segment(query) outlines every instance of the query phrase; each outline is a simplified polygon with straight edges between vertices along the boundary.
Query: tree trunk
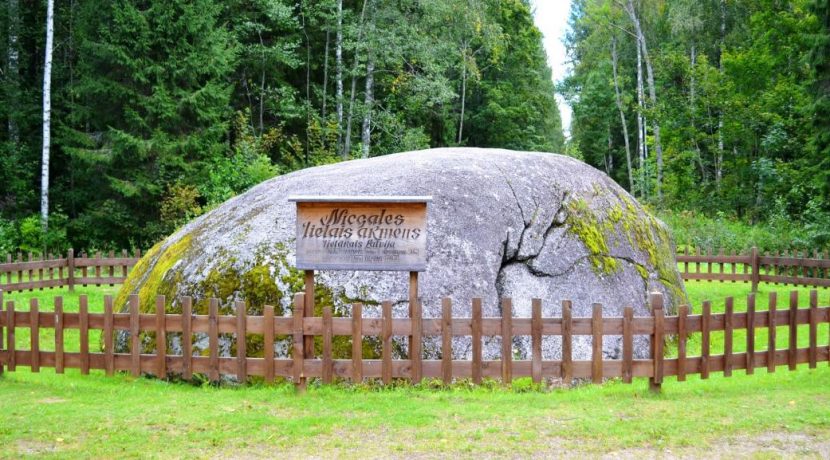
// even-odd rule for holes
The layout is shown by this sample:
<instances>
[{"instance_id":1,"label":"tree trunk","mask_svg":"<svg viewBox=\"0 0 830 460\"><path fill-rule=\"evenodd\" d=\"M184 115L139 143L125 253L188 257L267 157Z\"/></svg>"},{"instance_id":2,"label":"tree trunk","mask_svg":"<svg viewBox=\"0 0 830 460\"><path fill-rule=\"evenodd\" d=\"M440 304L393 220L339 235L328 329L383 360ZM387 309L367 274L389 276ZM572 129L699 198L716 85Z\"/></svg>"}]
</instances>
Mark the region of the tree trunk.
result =
<instances>
[{"instance_id":1,"label":"tree trunk","mask_svg":"<svg viewBox=\"0 0 830 460\"><path fill-rule=\"evenodd\" d=\"M724 137L723 133L724 121L723 109L721 109L718 116L718 143L715 175L716 189L719 191L721 187L722 173L724 150ZM726 24L726 7L725 0L721 0L720 4L721 10L720 39L718 61L718 68L721 75L723 74L722 59L725 46Z\"/></svg>"},{"instance_id":2,"label":"tree trunk","mask_svg":"<svg viewBox=\"0 0 830 460\"><path fill-rule=\"evenodd\" d=\"M351 145L352 124L356 90L357 74L360 61L359 51L363 38L367 0L364 0L361 13L357 38L355 48L354 62L351 74L351 88L350 97L345 135L343 158L347 159L350 153Z\"/></svg>"},{"instance_id":3,"label":"tree trunk","mask_svg":"<svg viewBox=\"0 0 830 460\"><path fill-rule=\"evenodd\" d=\"M692 130L692 143L696 154L695 161L700 170L702 182L707 182L707 175L702 160L702 155L699 144L697 141L696 116L696 80L695 76L696 60L696 43L692 39L690 50L690 99L689 97L690 104L689 111L690 119L690 123Z\"/></svg>"},{"instance_id":4,"label":"tree trunk","mask_svg":"<svg viewBox=\"0 0 830 460\"><path fill-rule=\"evenodd\" d=\"M620 92L618 74L618 58L616 44L616 37L612 37L611 48L612 65L616 104L619 112L623 133L626 156L629 191L634 192L634 187L632 167L632 162L630 149L628 129Z\"/></svg>"},{"instance_id":5,"label":"tree trunk","mask_svg":"<svg viewBox=\"0 0 830 460\"><path fill-rule=\"evenodd\" d=\"M364 101L365 109L362 128L362 158L366 159L370 156L371 138L371 123L372 111L374 103L373 90L373 85L374 81L373 77L374 67L374 62L370 56L367 61L365 92L365 97Z\"/></svg>"},{"instance_id":6,"label":"tree trunk","mask_svg":"<svg viewBox=\"0 0 830 460\"><path fill-rule=\"evenodd\" d=\"M611 176L613 168L613 146L610 126L610 122L607 127L607 152L605 158L605 163L606 175Z\"/></svg>"},{"instance_id":7,"label":"tree trunk","mask_svg":"<svg viewBox=\"0 0 830 460\"><path fill-rule=\"evenodd\" d=\"M652 116L652 124L655 146L657 169L657 179L656 188L658 201L662 199L662 185L663 167L662 148L660 134L660 125L656 114L657 108L657 101L654 77L653 68L648 51L647 42L638 17L634 8L633 0L628 0L628 12L631 19L634 24L638 40L642 49L642 56L646 65L647 75L647 81L651 106L655 112Z\"/></svg>"},{"instance_id":8,"label":"tree trunk","mask_svg":"<svg viewBox=\"0 0 830 460\"><path fill-rule=\"evenodd\" d=\"M467 72L467 68L466 57L467 49L466 44L462 49L462 77L461 100L461 106L459 124L458 132L457 137L457 144L461 145L463 134L463 129L465 112L466 94Z\"/></svg>"},{"instance_id":9,"label":"tree trunk","mask_svg":"<svg viewBox=\"0 0 830 460\"><path fill-rule=\"evenodd\" d=\"M330 38L330 34L329 30L326 30L325 50L324 57L323 82L322 107L321 114L322 119L324 124L327 113L327 99L328 77L328 66L329 56Z\"/></svg>"},{"instance_id":10,"label":"tree trunk","mask_svg":"<svg viewBox=\"0 0 830 460\"><path fill-rule=\"evenodd\" d=\"M8 0L8 16L7 71L8 84L7 89L8 95L7 99L10 108L7 121L8 125L9 140L15 148L19 142L19 133L18 126L12 112L17 107L17 103L19 87L19 55L18 42L20 21L19 18L19 0Z\"/></svg>"},{"instance_id":11,"label":"tree trunk","mask_svg":"<svg viewBox=\"0 0 830 460\"><path fill-rule=\"evenodd\" d=\"M305 80L306 92L305 98L306 112L305 141L305 147L304 151L305 157L304 165L308 166L309 162L309 151L310 147L309 142L309 134L311 115L310 81L311 80L310 63L311 51L309 38L306 26L305 11L301 9L302 23L302 28L306 43L306 76ZM302 2L300 6L304 5Z\"/></svg>"},{"instance_id":12,"label":"tree trunk","mask_svg":"<svg viewBox=\"0 0 830 460\"><path fill-rule=\"evenodd\" d=\"M641 198L646 196L647 189L645 164L646 157L644 128L644 94L642 68L642 52L638 42L637 51L637 87L638 109L637 117L638 141L638 151L640 175L640 183L639 188Z\"/></svg>"},{"instance_id":13,"label":"tree trunk","mask_svg":"<svg viewBox=\"0 0 830 460\"><path fill-rule=\"evenodd\" d=\"M53 25L54 19L54 0L47 0L46 37L44 66L43 87L43 136L42 157L41 180L41 222L44 233L48 228L49 205L48 207L49 182L50 140L51 106L51 74L53 41L54 29Z\"/></svg>"},{"instance_id":14,"label":"tree trunk","mask_svg":"<svg viewBox=\"0 0 830 460\"><path fill-rule=\"evenodd\" d=\"M342 148L342 136L343 132L342 128L343 120L343 61L342 56L343 34L342 28L343 10L343 0L338 0L337 5L337 20L336 43L336 101L337 123L337 150L338 154L343 155Z\"/></svg>"}]
</instances>

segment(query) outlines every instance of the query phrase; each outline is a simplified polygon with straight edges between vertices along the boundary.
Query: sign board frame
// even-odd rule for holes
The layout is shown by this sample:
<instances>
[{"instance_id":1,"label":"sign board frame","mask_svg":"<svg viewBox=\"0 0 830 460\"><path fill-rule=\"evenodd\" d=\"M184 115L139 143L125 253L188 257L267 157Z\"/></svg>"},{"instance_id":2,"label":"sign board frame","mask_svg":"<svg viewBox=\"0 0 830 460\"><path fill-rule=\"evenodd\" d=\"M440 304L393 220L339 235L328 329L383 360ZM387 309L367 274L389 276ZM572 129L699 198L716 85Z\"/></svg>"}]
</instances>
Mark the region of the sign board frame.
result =
<instances>
[{"instance_id":1,"label":"sign board frame","mask_svg":"<svg viewBox=\"0 0 830 460\"><path fill-rule=\"evenodd\" d=\"M296 268L304 270L395 271L421 272L426 270L428 241L428 212L432 196L289 196L288 201L296 203ZM376 230L378 235L391 235L378 238L358 237L359 232ZM336 236L330 238L306 236L313 231L325 235L327 231ZM325 250L326 244L345 243L343 247ZM366 252L378 260L366 261L361 257L367 257ZM348 231L351 237L343 239L343 231ZM367 224L367 219L376 219L376 224ZM350 253L355 254L355 261L349 261ZM331 221L335 223L331 228L324 225ZM345 217L353 219L346 224ZM371 249L368 244L378 245Z\"/></svg>"}]
</instances>

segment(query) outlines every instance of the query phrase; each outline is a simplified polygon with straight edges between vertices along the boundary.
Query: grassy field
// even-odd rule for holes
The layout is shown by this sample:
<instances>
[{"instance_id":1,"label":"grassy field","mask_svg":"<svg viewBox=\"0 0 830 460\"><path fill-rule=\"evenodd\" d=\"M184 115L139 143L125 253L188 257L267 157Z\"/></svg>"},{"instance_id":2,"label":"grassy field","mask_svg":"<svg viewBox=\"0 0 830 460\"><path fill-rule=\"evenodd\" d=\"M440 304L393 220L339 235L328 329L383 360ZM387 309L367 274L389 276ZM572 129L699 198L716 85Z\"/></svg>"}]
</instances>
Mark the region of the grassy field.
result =
<instances>
[{"instance_id":1,"label":"grassy field","mask_svg":"<svg viewBox=\"0 0 830 460\"><path fill-rule=\"evenodd\" d=\"M570 389L533 390L525 379L509 390L493 385L473 389L462 384L446 389L402 387L383 389L368 387L312 387L305 395L295 395L291 386L216 387L164 382L121 375L108 378L94 370L90 376L81 376L74 370L58 376L49 368L36 375L23 368L0 377L0 458L14 458L31 455L67 457L308 457L386 457L393 456L452 457L600 456L727 456L762 457L801 456L827 458L830 454L830 365L823 363L813 371L803 365L795 372L757 370L753 377L738 371L729 379L715 373L708 381L692 377L686 383L667 378L661 396L648 393L645 379L628 386L614 381L601 386L585 385ZM744 310L748 286L743 284L686 283L695 312L703 299L713 299L713 311L722 311L724 296L735 296L736 311ZM101 311L103 296L118 288L85 288L65 297L65 310L76 311L78 294L90 295L90 311ZM59 291L5 295L25 310L32 295L41 299L41 309L51 310L51 299ZM779 307L785 305L790 288L762 285L757 309L766 310L766 295L772 288L779 292ZM828 305L830 290L821 290L820 304ZM722 336L713 336L713 353L722 345ZM819 343L827 343L827 326L823 324ZM766 344L766 331L758 331L758 344ZM19 345L27 347L28 339L18 330ZM735 335L736 350L742 348L745 338ZM693 339L689 351L696 353L699 339ZM43 344L50 344L51 336L43 335ZM800 289L805 306L807 289ZM67 332L67 350L72 348Z\"/></svg>"}]
</instances>

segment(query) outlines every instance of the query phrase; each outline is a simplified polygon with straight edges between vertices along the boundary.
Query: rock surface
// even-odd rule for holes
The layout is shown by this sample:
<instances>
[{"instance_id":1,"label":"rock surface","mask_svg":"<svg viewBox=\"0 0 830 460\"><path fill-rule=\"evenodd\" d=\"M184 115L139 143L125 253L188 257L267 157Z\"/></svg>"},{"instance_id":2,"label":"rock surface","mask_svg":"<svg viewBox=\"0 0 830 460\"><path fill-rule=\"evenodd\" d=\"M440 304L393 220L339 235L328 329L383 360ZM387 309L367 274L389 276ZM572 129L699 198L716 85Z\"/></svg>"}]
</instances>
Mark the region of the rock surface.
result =
<instances>
[{"instance_id":1,"label":"rock surface","mask_svg":"<svg viewBox=\"0 0 830 460\"><path fill-rule=\"evenodd\" d=\"M645 211L633 198L605 174L570 157L553 154L519 152L494 149L448 148L403 153L307 169L266 181L186 225L147 253L130 275L116 302L125 309L128 293L140 294L142 311L154 311L154 295L163 294L173 301L172 312L178 308L178 296L192 295L196 312L206 313L208 297L220 297L225 314L231 312L232 299L248 300L250 314L261 312L263 304L276 305L278 313L290 314L292 293L303 290L302 273L294 268L295 204L287 201L288 195L433 195L429 211L428 270L421 274L420 293L425 317L440 316L442 295L454 298L454 317L470 316L471 298L483 297L484 316L500 316L499 298L512 297L515 317L531 317L531 298L543 298L543 316L560 316L562 299L573 301L573 317L590 317L593 303L602 303L604 316L621 316L623 307L633 305L636 317L650 315L646 302L648 291L663 292L669 313L686 300L684 288L676 267L673 244L665 226ZM398 272L323 272L317 274L316 304L331 303L336 311L348 316L349 301L365 301L364 315L379 315L378 300L394 300L396 317L407 315L407 274ZM557 359L562 355L558 337L548 337L543 346L544 359ZM574 359L590 359L590 337L576 337ZM605 356L618 357L621 352L621 339L607 336L603 346ZM457 359L470 354L469 339L458 338L453 349ZM529 355L528 338L514 338L515 353ZM636 337L635 354L646 357L648 348L646 337ZM498 357L498 339L485 345L485 354ZM437 353L433 343L424 345L428 354Z\"/></svg>"}]
</instances>

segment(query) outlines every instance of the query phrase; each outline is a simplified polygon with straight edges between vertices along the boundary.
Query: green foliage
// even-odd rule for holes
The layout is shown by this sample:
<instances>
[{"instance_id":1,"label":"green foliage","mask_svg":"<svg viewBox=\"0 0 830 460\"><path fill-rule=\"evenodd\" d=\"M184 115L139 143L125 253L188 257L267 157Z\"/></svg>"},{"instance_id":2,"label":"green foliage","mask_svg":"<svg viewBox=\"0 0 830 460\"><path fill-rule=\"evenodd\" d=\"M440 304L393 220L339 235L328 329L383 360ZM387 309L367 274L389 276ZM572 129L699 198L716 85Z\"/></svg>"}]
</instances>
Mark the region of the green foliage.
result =
<instances>
[{"instance_id":1,"label":"green foliage","mask_svg":"<svg viewBox=\"0 0 830 460\"><path fill-rule=\"evenodd\" d=\"M750 223L772 221L782 214L804 226L830 211L827 137L830 110L824 110L828 92L830 25L827 2L807 0L780 2L765 0L740 0L732 2L716 2L640 0L632 3L642 24L654 70L657 104L637 105L637 48L630 19L623 7L628 1L574 1L568 43L574 69L559 88L573 106L572 149L580 152L585 161L601 169L628 188L628 180L622 123L616 107L611 52L612 41L616 43L623 110L629 133L635 181L632 193L662 209L690 210L713 218L719 211ZM661 200L654 194L657 186L656 141L651 123L655 120L660 123L664 165ZM648 126L645 139L648 156L641 166L637 160L637 115L644 116ZM798 235L796 244L827 241L818 228Z\"/></svg>"},{"instance_id":2,"label":"green foliage","mask_svg":"<svg viewBox=\"0 0 830 460\"><path fill-rule=\"evenodd\" d=\"M198 185L199 194L205 198L209 207L215 206L237 194L243 192L252 186L279 174L279 168L271 162L269 154L283 139L283 132L277 128L271 128L261 136L256 136L248 123L249 114L245 112L238 112L235 121L235 141L228 155L218 155L210 160L206 166L207 172L207 179Z\"/></svg>"},{"instance_id":3,"label":"green foliage","mask_svg":"<svg viewBox=\"0 0 830 460\"><path fill-rule=\"evenodd\" d=\"M710 249L716 251L723 247L725 251L748 252L754 245L762 252L768 252L798 250L830 250L826 223L830 217L822 211L817 210L810 214L806 225L795 221L788 216L778 207L769 221L765 223L750 224L734 216L721 212L712 217L694 211L662 212L658 215L671 229L679 252L683 252L687 247L693 254L698 248L704 252Z\"/></svg>"},{"instance_id":4,"label":"green foliage","mask_svg":"<svg viewBox=\"0 0 830 460\"><path fill-rule=\"evenodd\" d=\"M539 31L533 24L528 0L427 0L416 2L381 0L343 2L343 123L338 122L335 109L337 1L241 0L147 0L58 2L53 72L53 142L50 179L52 212L66 214L66 223L54 222L77 248L149 247L186 221L266 179L298 169L340 161L347 119L351 118L351 139L361 139L363 123L368 127L371 156L457 144L535 150L562 150L561 128ZM18 69L10 69L8 39L0 42L0 216L15 223L35 213L39 207L40 121L44 2L18 2L18 11L0 7L0 27L5 33L18 30ZM367 62L375 66L371 105L367 105ZM363 140L353 142L345 157L357 157ZM465 129L458 139L463 104Z\"/></svg>"}]
</instances>

